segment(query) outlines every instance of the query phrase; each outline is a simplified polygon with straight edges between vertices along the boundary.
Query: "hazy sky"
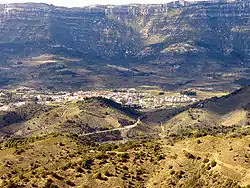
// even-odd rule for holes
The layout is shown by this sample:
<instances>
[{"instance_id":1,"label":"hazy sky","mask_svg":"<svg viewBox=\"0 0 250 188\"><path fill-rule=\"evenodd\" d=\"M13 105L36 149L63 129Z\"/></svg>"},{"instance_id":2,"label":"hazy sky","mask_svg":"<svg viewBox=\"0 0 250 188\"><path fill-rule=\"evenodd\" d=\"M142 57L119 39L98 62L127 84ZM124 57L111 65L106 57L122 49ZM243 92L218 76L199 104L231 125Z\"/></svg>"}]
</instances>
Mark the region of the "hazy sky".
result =
<instances>
[{"instance_id":1,"label":"hazy sky","mask_svg":"<svg viewBox=\"0 0 250 188\"><path fill-rule=\"evenodd\" d=\"M98 4L120 4L139 3L143 4L158 3L166 3L174 0L0 0L0 3L7 3L26 2L35 2L39 3L42 2L46 3L51 4L62 6L73 7L77 7L89 5Z\"/></svg>"}]
</instances>

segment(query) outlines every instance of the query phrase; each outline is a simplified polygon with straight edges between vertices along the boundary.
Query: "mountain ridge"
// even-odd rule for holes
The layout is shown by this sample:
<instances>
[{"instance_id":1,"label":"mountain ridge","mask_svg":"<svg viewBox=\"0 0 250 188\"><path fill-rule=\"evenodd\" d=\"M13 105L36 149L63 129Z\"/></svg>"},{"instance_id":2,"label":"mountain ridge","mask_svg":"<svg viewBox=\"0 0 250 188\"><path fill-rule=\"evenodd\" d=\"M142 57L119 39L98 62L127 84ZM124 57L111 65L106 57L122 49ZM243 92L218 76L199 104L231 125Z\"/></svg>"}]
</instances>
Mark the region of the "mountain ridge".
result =
<instances>
[{"instance_id":1,"label":"mountain ridge","mask_svg":"<svg viewBox=\"0 0 250 188\"><path fill-rule=\"evenodd\" d=\"M34 81L43 80L42 84L58 85L52 82L59 78L58 73L62 69L67 71L74 78L69 78L73 86L78 84L82 87L93 84L89 81L94 76L107 87L120 85L114 80L121 80L129 85L156 85L168 88L171 83L165 80L180 77L180 81L174 80L174 84L187 85L188 81L196 85L199 80L204 79L205 83L211 84L222 81L232 88L236 77L224 75L237 74L238 78L246 78L250 72L248 62L250 58L249 48L250 38L248 33L250 1L238 1L232 2L220 1L189 3L178 1L172 3L156 5L125 5L121 6L103 5L80 8L66 8L43 4L12 4L0 6L0 43L1 67L3 71L0 77L4 85L20 84L20 80L28 86L34 83L28 83L27 75L36 72ZM41 63L27 67L26 62L43 54L53 54L53 58L43 62L43 67L38 67ZM117 79L113 79L106 74L112 74L113 69L105 70L107 64L118 65L130 71L117 72ZM89 63L92 67L87 70L94 73L91 77L87 74L77 73L73 68L77 67L84 68ZM78 61L60 61L60 66L56 66L61 56L68 58L78 58ZM28 72L24 74L15 72L16 66ZM135 78L132 84L125 80L127 76ZM75 75L83 79L78 83L74 81ZM49 80L45 79L42 75L49 75ZM151 81L158 77L159 82ZM67 81L65 85L71 87ZM63 75L64 79L69 76Z\"/></svg>"}]
</instances>

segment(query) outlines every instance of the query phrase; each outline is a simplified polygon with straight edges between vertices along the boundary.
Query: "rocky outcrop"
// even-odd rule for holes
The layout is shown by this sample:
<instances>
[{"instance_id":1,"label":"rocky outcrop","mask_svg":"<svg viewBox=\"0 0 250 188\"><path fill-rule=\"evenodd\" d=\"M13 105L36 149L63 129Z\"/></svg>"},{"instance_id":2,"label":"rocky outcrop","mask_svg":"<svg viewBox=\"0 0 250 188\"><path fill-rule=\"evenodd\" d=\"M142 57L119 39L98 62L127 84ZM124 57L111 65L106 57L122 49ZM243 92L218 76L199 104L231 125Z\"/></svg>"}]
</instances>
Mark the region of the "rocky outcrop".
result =
<instances>
[{"instance_id":1,"label":"rocky outcrop","mask_svg":"<svg viewBox=\"0 0 250 188\"><path fill-rule=\"evenodd\" d=\"M98 86L103 85L109 79L109 85L114 85L114 74L123 80L132 80L126 78L138 73L135 85L152 84L158 83L158 78L163 79L160 86L167 87L168 82L165 76L182 77L178 84L174 84L174 88L187 84L192 80L202 77L208 73L222 75L226 72L243 72L243 78L250 72L248 62L250 58L250 39L249 35L250 21L250 0L221 0L197 2L192 3L181 0L167 4L145 5L134 4L118 6L108 5L102 5L79 8L73 8L57 7L52 5L28 3L24 4L14 4L0 5L0 54L1 58L0 65L4 62L8 63L20 56L38 56L42 54L48 54L63 55L63 57L78 57L72 59L84 59L84 62L93 63L95 67L91 67L88 74L78 74L79 83L87 83L91 80L98 80ZM63 78L56 77L58 67L68 68L74 72L74 64L69 68L69 64L59 65L52 68L50 64L44 64L39 70L35 67L28 73L20 74L29 68L23 66L23 71L17 72L15 67L1 67L0 78L0 84L7 85L10 81L15 82L35 78L44 83L44 78L49 79L48 82L62 83ZM109 69L97 67L99 62L120 65L135 68L136 72L113 72L111 80ZM153 73L160 77L150 79ZM228 78L224 78L226 82L232 82ZM142 79L138 76L144 76L146 81ZM72 86L76 78L72 79ZM83 65L79 63L78 68ZM126 83L131 86L130 82ZM102 73L102 77L98 77Z\"/></svg>"},{"instance_id":2,"label":"rocky outcrop","mask_svg":"<svg viewBox=\"0 0 250 188\"><path fill-rule=\"evenodd\" d=\"M118 6L109 5L105 6L93 6L81 8L72 8L56 7L52 5L28 3L29 4L9 4L0 6L0 40L1 46L5 45L4 51L10 52L23 51L23 46L26 45L26 53L37 50L57 53L66 51L72 55L100 57L106 58L143 57L152 55L163 58L167 55L173 55L187 53L211 53L215 56L219 54L235 56L242 60L249 56L249 39L248 35L249 27L250 1L234 1L230 2L217 0L219 1L191 3L183 1L179 1L166 4L152 5L140 5L134 4L130 5Z\"/></svg>"}]
</instances>

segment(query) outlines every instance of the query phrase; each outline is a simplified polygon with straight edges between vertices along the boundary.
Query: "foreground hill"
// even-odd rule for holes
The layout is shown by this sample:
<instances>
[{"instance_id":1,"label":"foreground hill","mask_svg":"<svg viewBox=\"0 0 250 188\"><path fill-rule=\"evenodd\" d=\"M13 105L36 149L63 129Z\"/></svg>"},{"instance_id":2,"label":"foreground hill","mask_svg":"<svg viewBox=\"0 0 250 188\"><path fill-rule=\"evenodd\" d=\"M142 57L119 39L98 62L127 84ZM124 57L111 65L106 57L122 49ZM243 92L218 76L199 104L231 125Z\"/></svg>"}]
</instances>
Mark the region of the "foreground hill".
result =
<instances>
[{"instance_id":1,"label":"foreground hill","mask_svg":"<svg viewBox=\"0 0 250 188\"><path fill-rule=\"evenodd\" d=\"M124 87L135 85L156 85L166 88L174 88L190 84L202 87L205 82L207 87L216 87L228 89L232 82L243 85L249 82L247 78L249 71L248 61L249 57L249 11L250 1L237 0L232 2L224 1L219 1L188 3L183 1L156 5L93 6L81 8L72 8L56 7L51 5L30 3L24 4L6 4L0 5L0 53L1 57L0 64L1 71L0 76L0 82L1 86L22 85L45 88L50 86L67 89L89 87L117 87L122 83ZM236 81L234 75L238 76Z\"/></svg>"},{"instance_id":2,"label":"foreground hill","mask_svg":"<svg viewBox=\"0 0 250 188\"><path fill-rule=\"evenodd\" d=\"M100 132L100 136L95 139L105 140L106 137L110 137L116 140L123 139L120 131L129 126L136 125L136 122L140 114L131 108L125 108L118 104L110 100L99 98L94 98L90 99L86 99L85 101L71 102L63 104L56 104L44 105L33 103L19 107L12 111L8 112L2 112L1 123L1 127L0 131L5 135L3 138L7 136L13 137L26 137L46 135L50 133L70 133L78 135L84 135L86 134ZM105 133L111 133L106 135L101 134L102 130ZM90 134L91 137L96 136ZM124 134L125 138L126 134Z\"/></svg>"},{"instance_id":3,"label":"foreground hill","mask_svg":"<svg viewBox=\"0 0 250 188\"><path fill-rule=\"evenodd\" d=\"M0 187L116 187L192 187L219 188L226 187L230 188L241 187L248 188L250 184L250 128L248 122L250 87L248 86L223 97L208 99L186 107L168 109L140 114L132 108L126 108L112 101L100 98L94 98L81 101L62 104L45 105L33 103L18 108L10 112L1 114L0 147Z\"/></svg>"},{"instance_id":4,"label":"foreground hill","mask_svg":"<svg viewBox=\"0 0 250 188\"><path fill-rule=\"evenodd\" d=\"M1 144L0 155L0 187L117 187L204 187L227 188L246 187L250 184L249 179L250 174L249 151L249 146L250 140L249 136L240 138L203 137L199 139L189 139L178 142L174 144L170 143L166 140L158 141L131 141L125 144L103 144L99 145L87 140L80 140L76 137L69 135L47 135L49 136L23 139L10 140Z\"/></svg>"}]
</instances>

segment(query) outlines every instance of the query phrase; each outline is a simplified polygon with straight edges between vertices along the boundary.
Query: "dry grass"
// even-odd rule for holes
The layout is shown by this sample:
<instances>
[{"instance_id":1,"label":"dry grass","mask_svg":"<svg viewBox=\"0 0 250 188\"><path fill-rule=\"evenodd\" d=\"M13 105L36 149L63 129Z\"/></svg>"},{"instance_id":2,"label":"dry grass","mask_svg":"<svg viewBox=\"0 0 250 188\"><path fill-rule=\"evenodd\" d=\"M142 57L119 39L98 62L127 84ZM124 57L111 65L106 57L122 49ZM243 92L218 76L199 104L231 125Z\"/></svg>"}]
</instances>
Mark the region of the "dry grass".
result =
<instances>
[{"instance_id":1,"label":"dry grass","mask_svg":"<svg viewBox=\"0 0 250 188\"><path fill-rule=\"evenodd\" d=\"M162 167L148 182L147 187L168 187L170 183L171 187L180 187L181 185L185 187L196 187L198 182L201 187L221 187L226 186L226 180L229 179L240 184L242 186L246 186L250 184L249 178L250 172L250 166L249 159L245 157L250 155L249 149L250 137L245 137L241 139L229 139L207 136L209 137L202 137L197 144L197 139L187 139L174 144L174 146L164 145L166 156L166 160L162 163ZM181 171L185 172L185 176L177 181L173 174L177 175ZM198 178L190 185L191 181L198 173ZM193 155L195 159L187 157ZM230 151L231 147L236 148ZM208 159L205 163L204 159ZM234 187L235 186L227 186L229 187ZM185 154L189 152L189 155Z\"/></svg>"},{"instance_id":2,"label":"dry grass","mask_svg":"<svg viewBox=\"0 0 250 188\"><path fill-rule=\"evenodd\" d=\"M198 139L186 139L170 145L168 140L157 141L153 140L149 141L134 141L123 144L105 144L97 145L85 140L80 143L78 139L68 135L50 135L16 147L4 148L0 150L0 161L2 165L0 167L0 186L8 185L12 182L19 186L31 187L34 186L42 187L49 183L62 187L78 186L93 187L198 187L234 187L238 184L242 186L246 186L250 184L249 177L250 173L249 152L250 137L236 138L229 138L206 136Z\"/></svg>"},{"instance_id":3,"label":"dry grass","mask_svg":"<svg viewBox=\"0 0 250 188\"><path fill-rule=\"evenodd\" d=\"M229 126L243 124L244 122L247 118L247 113L248 115L247 111L241 110L236 110L232 112L231 112L226 115L222 117L221 122L222 125L225 126Z\"/></svg>"}]
</instances>

